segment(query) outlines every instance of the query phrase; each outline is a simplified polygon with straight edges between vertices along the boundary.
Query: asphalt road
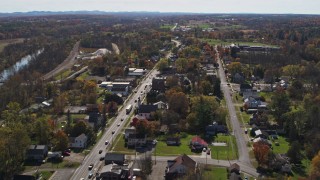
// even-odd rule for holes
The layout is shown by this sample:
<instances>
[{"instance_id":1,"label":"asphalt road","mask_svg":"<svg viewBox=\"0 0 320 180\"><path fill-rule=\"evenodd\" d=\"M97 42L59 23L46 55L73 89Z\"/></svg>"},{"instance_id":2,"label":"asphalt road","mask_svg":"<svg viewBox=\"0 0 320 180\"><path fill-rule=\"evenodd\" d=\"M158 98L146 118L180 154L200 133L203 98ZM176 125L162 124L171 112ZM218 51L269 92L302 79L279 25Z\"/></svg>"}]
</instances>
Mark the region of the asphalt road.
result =
<instances>
[{"instance_id":1,"label":"asphalt road","mask_svg":"<svg viewBox=\"0 0 320 180\"><path fill-rule=\"evenodd\" d=\"M129 121L128 117L130 116L126 114L125 108L126 110L127 105L132 104L134 108L137 103L133 102L139 98L143 99L145 95L145 86L149 86L152 81L152 77L155 77L158 72L154 69L147 74L140 84L136 89L137 93L132 93L130 97L125 102L122 109L118 112L118 116L114 120L110 127L106 128L106 132L103 134L101 138L93 148L89 154L85 157L82 163L75 172L71 178L75 180L80 180L81 178L88 179L89 174L92 173L94 176L98 171L100 166L103 166L104 161L99 161L100 157L104 156L106 152L108 152L107 146L111 146L115 141L118 134L121 133L121 130L124 126L126 121ZM94 165L93 169L89 172L88 167L92 162ZM104 141L109 141L109 144L106 146ZM103 150L102 154L98 154L99 150ZM124 121L120 121L123 117ZM114 131L114 134L111 133Z\"/></svg>"},{"instance_id":2,"label":"asphalt road","mask_svg":"<svg viewBox=\"0 0 320 180\"><path fill-rule=\"evenodd\" d=\"M233 133L236 139L238 151L239 151L239 161L243 164L248 165L246 166L252 167L249 155L249 153L247 145L247 141L245 140L244 133L244 129L241 128L240 125L239 121L236 115L236 111L233 103L232 100L230 88L227 84L226 78L222 64L221 60L220 59L218 60L219 66L219 71L218 71L221 82L221 88L223 92L226 102L227 107L229 112L230 120L231 125L232 123ZM219 56L217 53L217 58L219 58Z\"/></svg>"}]
</instances>

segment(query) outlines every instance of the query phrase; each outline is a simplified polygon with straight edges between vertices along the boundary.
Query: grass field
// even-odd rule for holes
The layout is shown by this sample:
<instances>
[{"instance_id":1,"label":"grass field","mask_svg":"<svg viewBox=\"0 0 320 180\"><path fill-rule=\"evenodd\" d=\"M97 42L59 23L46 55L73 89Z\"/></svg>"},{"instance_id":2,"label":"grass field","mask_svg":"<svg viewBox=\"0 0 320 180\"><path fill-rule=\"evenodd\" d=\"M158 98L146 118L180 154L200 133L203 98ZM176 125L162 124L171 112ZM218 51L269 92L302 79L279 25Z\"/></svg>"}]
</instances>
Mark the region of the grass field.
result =
<instances>
[{"instance_id":1,"label":"grass field","mask_svg":"<svg viewBox=\"0 0 320 180\"><path fill-rule=\"evenodd\" d=\"M46 180L51 179L49 178L53 175L54 171L40 171L39 174L41 175L41 179ZM36 174L35 172L34 177Z\"/></svg>"},{"instance_id":2,"label":"grass field","mask_svg":"<svg viewBox=\"0 0 320 180\"><path fill-rule=\"evenodd\" d=\"M24 39L22 38L19 38L15 39L10 39L4 40L0 40L0 52L2 52L5 47L10 44L18 43L22 43Z\"/></svg>"},{"instance_id":3,"label":"grass field","mask_svg":"<svg viewBox=\"0 0 320 180\"><path fill-rule=\"evenodd\" d=\"M170 29L174 27L174 25L166 24L165 25L161 25L160 28L163 29Z\"/></svg>"},{"instance_id":4,"label":"grass field","mask_svg":"<svg viewBox=\"0 0 320 180\"><path fill-rule=\"evenodd\" d=\"M215 146L209 145L209 147L211 150L211 157L214 159L225 160L232 159L236 159L238 158L237 151L237 147L236 142L234 136L228 135L221 135L219 134L215 139L214 141L217 142L226 142L227 144L227 146Z\"/></svg>"},{"instance_id":5,"label":"grass field","mask_svg":"<svg viewBox=\"0 0 320 180\"><path fill-rule=\"evenodd\" d=\"M286 140L284 137L280 136L277 137L279 138L273 141L272 142L273 151L274 153L278 153L282 154L287 153L287 152L289 148L289 142L287 141ZM279 144L279 146L277 146L276 147L275 142L278 142Z\"/></svg>"},{"instance_id":6,"label":"grass field","mask_svg":"<svg viewBox=\"0 0 320 180\"><path fill-rule=\"evenodd\" d=\"M157 154L157 155L162 156L179 155L184 154L184 153L188 155L199 155L199 153L193 153L189 147L190 141L194 135L189 135L185 138L181 138L181 145L179 146L167 146L166 142L164 141L158 141L156 148Z\"/></svg>"},{"instance_id":7,"label":"grass field","mask_svg":"<svg viewBox=\"0 0 320 180\"><path fill-rule=\"evenodd\" d=\"M227 169L223 167L209 166L206 167L202 169L204 170L202 171L203 175L201 179L206 180L223 180L227 179Z\"/></svg>"},{"instance_id":8,"label":"grass field","mask_svg":"<svg viewBox=\"0 0 320 180\"><path fill-rule=\"evenodd\" d=\"M266 46L277 47L274 45L266 44L258 42L253 42L239 41L230 39L223 41L224 40L214 39L199 39L206 42L207 42L212 45L226 45L237 44L241 45L258 46Z\"/></svg>"}]
</instances>

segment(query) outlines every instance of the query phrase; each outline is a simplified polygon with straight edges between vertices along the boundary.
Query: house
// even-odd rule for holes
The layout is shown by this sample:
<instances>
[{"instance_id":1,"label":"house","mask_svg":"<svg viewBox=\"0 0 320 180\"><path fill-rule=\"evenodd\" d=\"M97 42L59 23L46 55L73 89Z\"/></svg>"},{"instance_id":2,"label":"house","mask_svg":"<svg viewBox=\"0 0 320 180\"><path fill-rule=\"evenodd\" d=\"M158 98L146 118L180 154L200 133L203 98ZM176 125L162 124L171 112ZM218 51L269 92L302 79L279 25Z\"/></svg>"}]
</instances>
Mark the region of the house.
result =
<instances>
[{"instance_id":1,"label":"house","mask_svg":"<svg viewBox=\"0 0 320 180\"><path fill-rule=\"evenodd\" d=\"M152 104L155 105L157 105L158 109L168 109L169 108L167 103L165 103L161 101L157 102Z\"/></svg>"},{"instance_id":2,"label":"house","mask_svg":"<svg viewBox=\"0 0 320 180\"><path fill-rule=\"evenodd\" d=\"M111 164L115 164L113 163L120 165L126 164L125 163L125 156L124 154L110 153L106 153L105 156L105 165Z\"/></svg>"},{"instance_id":3,"label":"house","mask_svg":"<svg viewBox=\"0 0 320 180\"><path fill-rule=\"evenodd\" d=\"M258 109L258 107L262 104L260 100L256 100L256 99L252 97L248 97L248 98L244 100L244 104L243 105L244 109Z\"/></svg>"},{"instance_id":4,"label":"house","mask_svg":"<svg viewBox=\"0 0 320 180\"><path fill-rule=\"evenodd\" d=\"M14 175L13 180L36 180L36 177L32 175Z\"/></svg>"},{"instance_id":5,"label":"house","mask_svg":"<svg viewBox=\"0 0 320 180\"><path fill-rule=\"evenodd\" d=\"M228 131L227 127L224 125L218 125L218 123L214 122L212 123L214 124L206 126L206 135L209 136L213 136L219 133L227 133Z\"/></svg>"},{"instance_id":6,"label":"house","mask_svg":"<svg viewBox=\"0 0 320 180\"><path fill-rule=\"evenodd\" d=\"M239 73L235 73L232 78L232 82L240 84L244 82L245 80L244 76Z\"/></svg>"},{"instance_id":7,"label":"house","mask_svg":"<svg viewBox=\"0 0 320 180\"><path fill-rule=\"evenodd\" d=\"M244 83L240 84L240 94L245 93L243 92L248 92L252 91L253 88L252 87L250 84L242 84Z\"/></svg>"},{"instance_id":8,"label":"house","mask_svg":"<svg viewBox=\"0 0 320 180\"><path fill-rule=\"evenodd\" d=\"M170 146L179 146L181 144L180 139L180 137L168 137L166 140L167 145Z\"/></svg>"},{"instance_id":9,"label":"house","mask_svg":"<svg viewBox=\"0 0 320 180\"><path fill-rule=\"evenodd\" d=\"M126 96L128 95L130 90L131 90L131 82L118 82L104 81L106 82L101 82L101 85L100 83L99 87L104 88L113 94L121 94L122 96Z\"/></svg>"},{"instance_id":10,"label":"house","mask_svg":"<svg viewBox=\"0 0 320 180\"><path fill-rule=\"evenodd\" d=\"M176 159L167 161L167 166L165 172L165 179L168 180L169 180L182 177L183 176L188 173L195 174L196 174L197 167L197 163L192 159L188 156L184 154L185 155L178 156Z\"/></svg>"},{"instance_id":11,"label":"house","mask_svg":"<svg viewBox=\"0 0 320 180\"><path fill-rule=\"evenodd\" d=\"M138 114L146 119L150 119L152 118L151 114L152 112L156 112L158 110L158 106L156 105L147 105L141 104L140 106L139 104L138 110Z\"/></svg>"},{"instance_id":12,"label":"house","mask_svg":"<svg viewBox=\"0 0 320 180\"><path fill-rule=\"evenodd\" d=\"M259 129L255 131L255 138L258 138L259 137L264 139L268 139L269 135L267 132L263 131L262 131Z\"/></svg>"},{"instance_id":13,"label":"house","mask_svg":"<svg viewBox=\"0 0 320 180\"><path fill-rule=\"evenodd\" d=\"M145 69L131 68L129 68L128 75L129 76L142 76L148 71Z\"/></svg>"},{"instance_id":14,"label":"house","mask_svg":"<svg viewBox=\"0 0 320 180\"><path fill-rule=\"evenodd\" d=\"M83 133L77 137L70 137L69 140L69 147L72 148L84 148L88 145L87 144L88 137Z\"/></svg>"},{"instance_id":15,"label":"house","mask_svg":"<svg viewBox=\"0 0 320 180\"><path fill-rule=\"evenodd\" d=\"M127 180L129 176L129 170L127 166L121 166L113 163L102 167L101 171L100 169L100 174L98 179L107 180Z\"/></svg>"},{"instance_id":16,"label":"house","mask_svg":"<svg viewBox=\"0 0 320 180\"><path fill-rule=\"evenodd\" d=\"M236 163L231 164L228 168L228 172L229 174L233 173L240 174L240 166Z\"/></svg>"},{"instance_id":17,"label":"house","mask_svg":"<svg viewBox=\"0 0 320 180\"><path fill-rule=\"evenodd\" d=\"M251 90L253 91L246 91L240 92L243 98L243 99L247 99L247 98L251 97L257 100L260 100L260 97L257 91Z\"/></svg>"},{"instance_id":18,"label":"house","mask_svg":"<svg viewBox=\"0 0 320 180\"><path fill-rule=\"evenodd\" d=\"M203 150L203 148L207 148L208 144L201 138L198 136L194 136L190 142L190 146L192 151L194 152L198 152Z\"/></svg>"},{"instance_id":19,"label":"house","mask_svg":"<svg viewBox=\"0 0 320 180\"><path fill-rule=\"evenodd\" d=\"M121 97L124 96L128 96L129 92L129 87L127 86L125 87L112 87L110 92L113 94L121 95Z\"/></svg>"},{"instance_id":20,"label":"house","mask_svg":"<svg viewBox=\"0 0 320 180\"><path fill-rule=\"evenodd\" d=\"M127 146L132 148L133 146L133 148L138 147L145 145L147 141L146 134L129 134L128 138L127 139Z\"/></svg>"},{"instance_id":21,"label":"house","mask_svg":"<svg viewBox=\"0 0 320 180\"><path fill-rule=\"evenodd\" d=\"M156 77L152 79L152 88L151 90L162 92L165 92L165 82L166 78L162 77Z\"/></svg>"},{"instance_id":22,"label":"house","mask_svg":"<svg viewBox=\"0 0 320 180\"><path fill-rule=\"evenodd\" d=\"M41 162L47 157L48 151L48 146L46 145L30 145L27 151L26 155L26 159L29 160L35 160L39 162Z\"/></svg>"},{"instance_id":23,"label":"house","mask_svg":"<svg viewBox=\"0 0 320 180\"><path fill-rule=\"evenodd\" d=\"M134 126L133 126L129 128L126 128L125 130L125 134L124 135L125 139L128 139L129 135L132 134L136 134L136 130Z\"/></svg>"},{"instance_id":24,"label":"house","mask_svg":"<svg viewBox=\"0 0 320 180\"><path fill-rule=\"evenodd\" d=\"M93 129L98 129L102 124L102 119L103 119L102 115L98 112L91 112L90 114L89 112L89 117L88 121L91 126L95 128Z\"/></svg>"}]
</instances>

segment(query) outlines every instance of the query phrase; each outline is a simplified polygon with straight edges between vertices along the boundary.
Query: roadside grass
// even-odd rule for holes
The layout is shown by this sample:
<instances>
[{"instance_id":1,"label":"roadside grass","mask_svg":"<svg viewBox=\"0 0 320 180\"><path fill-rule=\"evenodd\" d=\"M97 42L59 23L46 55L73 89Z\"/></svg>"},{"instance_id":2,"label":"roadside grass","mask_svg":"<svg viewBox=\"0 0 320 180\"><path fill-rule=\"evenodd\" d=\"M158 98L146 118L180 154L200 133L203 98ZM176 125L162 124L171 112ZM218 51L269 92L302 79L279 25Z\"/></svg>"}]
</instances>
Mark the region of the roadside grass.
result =
<instances>
[{"instance_id":1,"label":"roadside grass","mask_svg":"<svg viewBox=\"0 0 320 180\"><path fill-rule=\"evenodd\" d=\"M83 119L88 115L84 114L71 114L71 118L72 120L79 119Z\"/></svg>"},{"instance_id":2,"label":"roadside grass","mask_svg":"<svg viewBox=\"0 0 320 180\"><path fill-rule=\"evenodd\" d=\"M133 149L129 149L126 147L125 146L125 142L124 135L122 134L118 134L116 138L115 137L114 142L116 142L116 144L114 144L112 142L109 143L112 143L111 147L112 150L113 148L113 151L126 154L135 154L135 150Z\"/></svg>"},{"instance_id":3,"label":"roadside grass","mask_svg":"<svg viewBox=\"0 0 320 180\"><path fill-rule=\"evenodd\" d=\"M268 44L260 43L261 42L240 41L232 39L228 39L223 41L224 40L214 39L207 39L203 38L199 40L201 40L207 42L211 45L226 45L237 44L241 45L258 46L265 46L276 47L278 46Z\"/></svg>"},{"instance_id":4,"label":"roadside grass","mask_svg":"<svg viewBox=\"0 0 320 180\"><path fill-rule=\"evenodd\" d=\"M84 80L89 76L89 72L87 71L83 73L81 73L77 78L76 76L76 80Z\"/></svg>"},{"instance_id":5,"label":"roadside grass","mask_svg":"<svg viewBox=\"0 0 320 180\"><path fill-rule=\"evenodd\" d=\"M287 153L287 152L289 148L289 143L286 139L286 138L282 136L278 136L278 139L274 140L272 140L272 142L273 152L276 153L282 154ZM276 146L275 143L278 142L279 144L279 146Z\"/></svg>"},{"instance_id":6,"label":"roadside grass","mask_svg":"<svg viewBox=\"0 0 320 180\"><path fill-rule=\"evenodd\" d=\"M192 135L188 134L185 138L181 138L180 141L181 142L180 146L168 146L165 141L166 140L158 140L158 142L156 146L156 152L158 156L164 156L179 155L183 154L192 155L198 155L201 153L196 153L192 152L189 146L191 140L194 135Z\"/></svg>"},{"instance_id":7,"label":"roadside grass","mask_svg":"<svg viewBox=\"0 0 320 180\"><path fill-rule=\"evenodd\" d=\"M293 165L292 168L293 176L291 177L293 180L297 180L301 179L306 178L309 173L310 169L310 165L311 161L305 158L304 160L303 158L301 165Z\"/></svg>"},{"instance_id":8,"label":"roadside grass","mask_svg":"<svg viewBox=\"0 0 320 180\"><path fill-rule=\"evenodd\" d=\"M54 79L55 80L62 80L69 76L72 72L69 68L68 70L63 71L55 76Z\"/></svg>"},{"instance_id":9,"label":"roadside grass","mask_svg":"<svg viewBox=\"0 0 320 180\"><path fill-rule=\"evenodd\" d=\"M217 138L216 136L214 142L224 142L228 145L226 146L217 146L209 145L209 147L211 150L211 156L213 159L224 160L230 160L237 159L238 157L237 147L235 139L235 137L231 135L226 135L218 134Z\"/></svg>"},{"instance_id":10,"label":"roadside grass","mask_svg":"<svg viewBox=\"0 0 320 180\"><path fill-rule=\"evenodd\" d=\"M46 180L51 179L49 178L53 175L54 171L40 171L37 173L35 173L32 175L36 177L38 173L39 177L41 176L41 179Z\"/></svg>"},{"instance_id":11,"label":"roadside grass","mask_svg":"<svg viewBox=\"0 0 320 180\"><path fill-rule=\"evenodd\" d=\"M25 40L22 38L15 38L17 39L12 39L0 40L0 54L6 46L11 44L20 43L21 43Z\"/></svg>"},{"instance_id":12,"label":"roadside grass","mask_svg":"<svg viewBox=\"0 0 320 180\"><path fill-rule=\"evenodd\" d=\"M227 169L224 167L219 167L210 165L206 165L204 168L203 166L202 175L201 179L206 180L223 180L227 179Z\"/></svg>"}]
</instances>

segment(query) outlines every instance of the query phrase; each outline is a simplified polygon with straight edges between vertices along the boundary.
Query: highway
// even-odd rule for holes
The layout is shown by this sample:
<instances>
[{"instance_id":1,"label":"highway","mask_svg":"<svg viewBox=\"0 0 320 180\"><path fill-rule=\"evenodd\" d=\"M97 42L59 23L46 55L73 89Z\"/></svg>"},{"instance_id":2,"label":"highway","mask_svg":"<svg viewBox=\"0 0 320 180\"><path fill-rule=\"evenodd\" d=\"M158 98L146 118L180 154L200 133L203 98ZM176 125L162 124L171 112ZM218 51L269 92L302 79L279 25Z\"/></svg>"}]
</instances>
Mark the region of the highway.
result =
<instances>
[{"instance_id":1,"label":"highway","mask_svg":"<svg viewBox=\"0 0 320 180\"><path fill-rule=\"evenodd\" d=\"M230 119L230 123L232 124L233 133L236 139L238 151L239 151L239 161L248 166L252 167L249 155L248 146L247 148L247 143L244 137L244 131L240 126L239 120L238 119L236 115L236 111L233 103L232 100L230 88L226 79L226 75L225 75L221 60L219 58L219 53L218 53L217 54L217 61L219 64L219 69L218 73L221 81L221 88L223 92L226 102L227 107L229 112ZM218 52L217 47L216 50Z\"/></svg>"},{"instance_id":2,"label":"highway","mask_svg":"<svg viewBox=\"0 0 320 180\"><path fill-rule=\"evenodd\" d=\"M115 117L114 122L107 127L105 132L97 143L93 148L89 154L85 157L82 163L76 170L71 178L71 179L76 180L80 180L81 178L88 179L90 172L94 177L99 168L99 167L104 165L104 161L100 161L100 157L104 156L107 151L107 146L112 146L116 139L117 135L121 133L121 129L125 126L126 121L129 121L128 117L130 116L126 114L126 110L127 105L132 104L134 108L137 103L133 102L139 98L143 99L146 94L145 91L145 86L149 86L152 82L152 78L159 72L154 69L152 69L149 73L144 76L144 78L135 90L138 92L136 93L132 93L123 105L123 108L119 111L117 116ZM95 164L91 171L88 170L88 166L92 163ZM105 145L105 141L109 141L109 145ZM100 155L99 150L104 150ZM124 121L120 121L123 117ZM134 111L132 109L131 113ZM112 133L114 130L114 134ZM120 126L117 125L120 124Z\"/></svg>"}]
</instances>

